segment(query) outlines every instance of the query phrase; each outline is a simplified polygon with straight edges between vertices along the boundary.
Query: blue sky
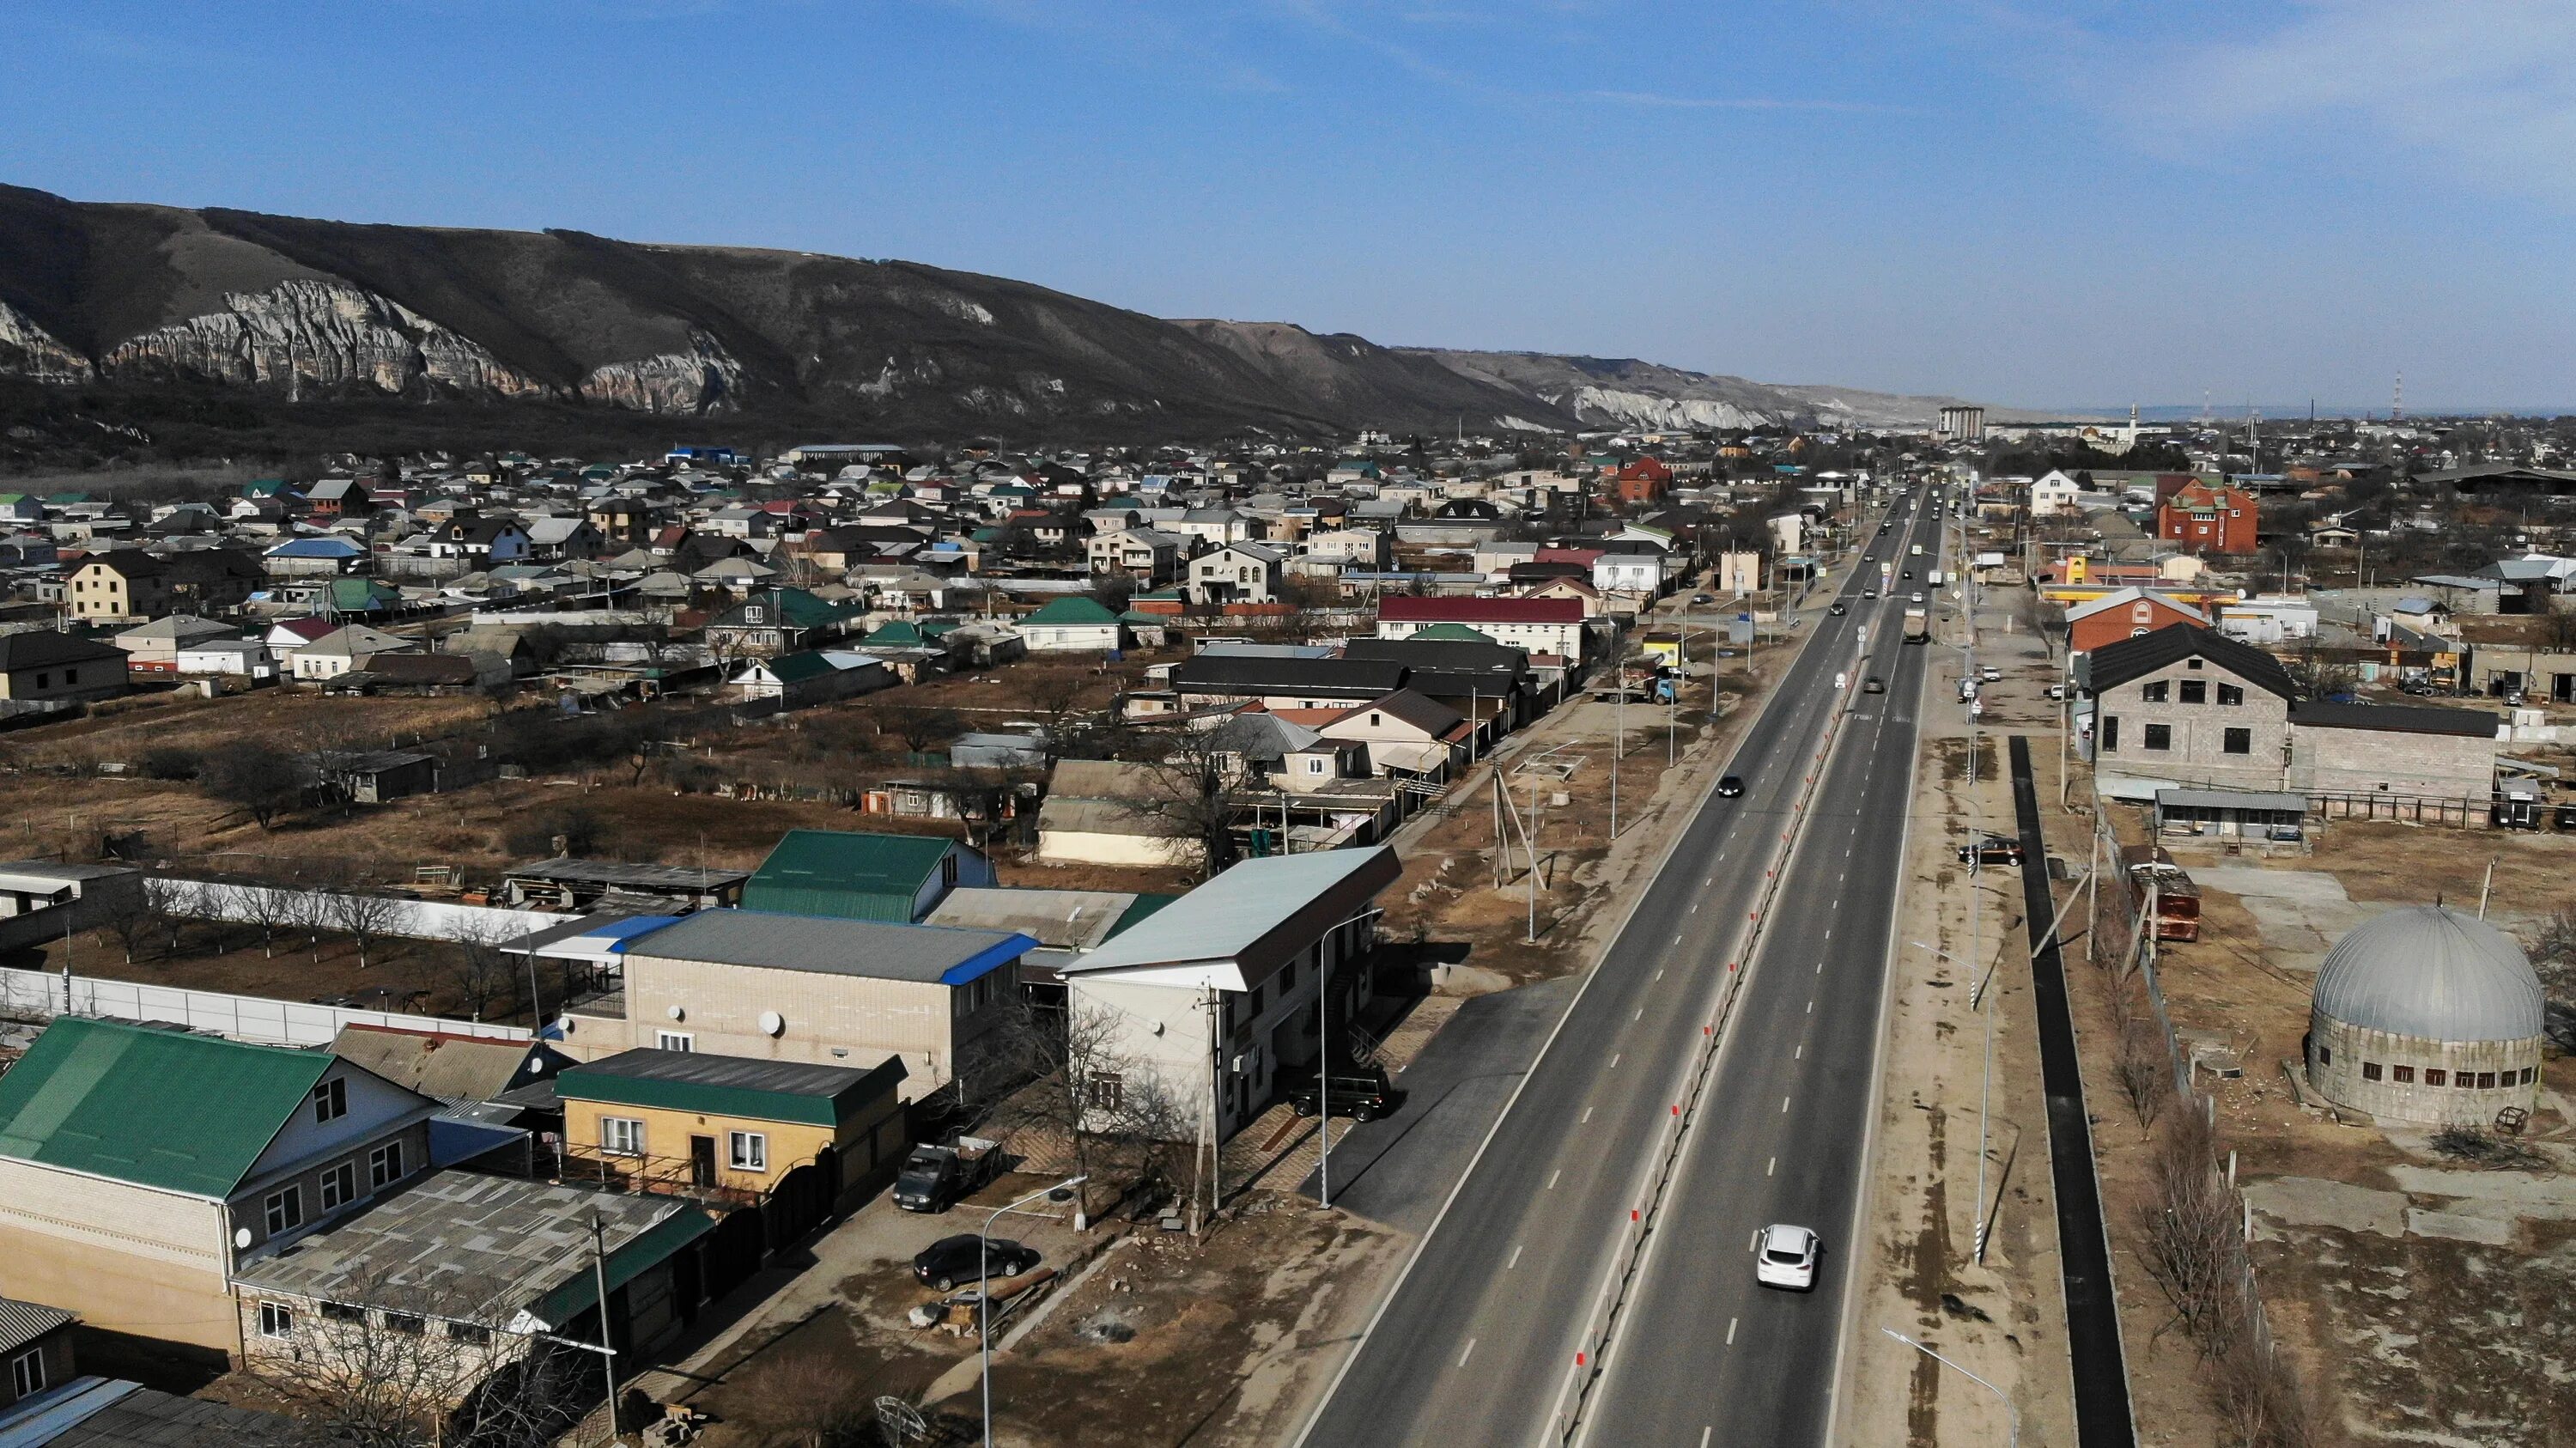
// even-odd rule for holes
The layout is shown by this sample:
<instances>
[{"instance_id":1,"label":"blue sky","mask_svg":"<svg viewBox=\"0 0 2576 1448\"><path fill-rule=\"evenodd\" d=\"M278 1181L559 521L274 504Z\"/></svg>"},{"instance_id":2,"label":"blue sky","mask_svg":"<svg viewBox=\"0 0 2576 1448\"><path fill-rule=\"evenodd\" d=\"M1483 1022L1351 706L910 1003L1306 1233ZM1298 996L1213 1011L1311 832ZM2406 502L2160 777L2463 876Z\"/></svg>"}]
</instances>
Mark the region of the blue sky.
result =
<instances>
[{"instance_id":1,"label":"blue sky","mask_svg":"<svg viewBox=\"0 0 2576 1448\"><path fill-rule=\"evenodd\" d=\"M1160 315L1282 319L1392 342L1631 355L1767 380L1952 393L2030 407L2226 401L2381 406L2401 370L2410 406L2576 406L2576 288L2568 284L2576 176L2576 7L2559 0L1849 0L1817 4L1591 0L811 0L82 0L2 0L0 179L87 199L225 206L368 221L585 230L625 237L895 256L1023 278Z\"/></svg>"}]
</instances>

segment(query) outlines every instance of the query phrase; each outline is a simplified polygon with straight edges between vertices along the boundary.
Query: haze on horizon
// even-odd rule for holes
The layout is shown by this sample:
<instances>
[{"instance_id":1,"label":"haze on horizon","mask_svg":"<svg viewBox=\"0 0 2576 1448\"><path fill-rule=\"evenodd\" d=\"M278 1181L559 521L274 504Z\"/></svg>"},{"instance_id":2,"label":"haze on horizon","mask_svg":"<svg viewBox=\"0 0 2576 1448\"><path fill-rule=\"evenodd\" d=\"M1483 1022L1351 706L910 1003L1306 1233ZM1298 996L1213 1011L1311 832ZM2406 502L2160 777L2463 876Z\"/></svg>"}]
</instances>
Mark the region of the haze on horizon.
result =
<instances>
[{"instance_id":1,"label":"haze on horizon","mask_svg":"<svg viewBox=\"0 0 2576 1448\"><path fill-rule=\"evenodd\" d=\"M2197 404L2382 408L2401 370L2410 412L2576 405L2576 302L2565 283L2576 152L2576 10L2539 0L2249 0L1758 3L1695 8L1604 0L891 0L835 5L784 0L405 0L381 6L99 0L77 8L16 6L0 71L17 116L0 179L86 199L233 207L358 221L586 230L630 238L892 256L1025 279L1158 315L1279 319L1391 343L1634 356L1714 372L2054 408Z\"/></svg>"}]
</instances>

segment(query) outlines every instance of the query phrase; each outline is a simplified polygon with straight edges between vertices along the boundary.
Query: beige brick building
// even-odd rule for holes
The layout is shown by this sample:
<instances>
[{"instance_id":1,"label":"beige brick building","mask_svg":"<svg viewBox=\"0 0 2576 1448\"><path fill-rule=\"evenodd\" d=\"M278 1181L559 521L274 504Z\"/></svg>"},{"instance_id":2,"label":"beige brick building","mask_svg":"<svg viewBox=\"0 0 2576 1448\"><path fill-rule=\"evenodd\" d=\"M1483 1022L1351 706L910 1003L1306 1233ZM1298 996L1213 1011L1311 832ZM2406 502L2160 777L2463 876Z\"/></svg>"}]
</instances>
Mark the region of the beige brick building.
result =
<instances>
[{"instance_id":1,"label":"beige brick building","mask_svg":"<svg viewBox=\"0 0 2576 1448\"><path fill-rule=\"evenodd\" d=\"M2076 684L2091 706L2090 753L2098 772L2184 785L2254 790L2281 790L2290 768L2290 709L2297 690L2279 662L2259 650L2192 625L2174 625L2144 635L2110 642L2078 657Z\"/></svg>"},{"instance_id":2,"label":"beige brick building","mask_svg":"<svg viewBox=\"0 0 2576 1448\"><path fill-rule=\"evenodd\" d=\"M2292 751L2289 788L2312 794L2382 794L2404 798L2488 800L2493 788L2500 719L2493 712L2469 709L2304 702L2291 706Z\"/></svg>"}]
</instances>

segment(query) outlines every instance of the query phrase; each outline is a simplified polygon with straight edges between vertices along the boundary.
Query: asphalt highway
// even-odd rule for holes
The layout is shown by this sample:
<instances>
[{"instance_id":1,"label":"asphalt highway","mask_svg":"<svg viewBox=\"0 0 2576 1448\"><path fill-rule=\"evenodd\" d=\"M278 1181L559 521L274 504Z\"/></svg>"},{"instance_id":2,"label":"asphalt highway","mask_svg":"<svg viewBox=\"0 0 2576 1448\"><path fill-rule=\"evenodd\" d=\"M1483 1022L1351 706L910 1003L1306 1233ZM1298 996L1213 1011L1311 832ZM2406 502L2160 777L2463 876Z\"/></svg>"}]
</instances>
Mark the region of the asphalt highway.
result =
<instances>
[{"instance_id":1,"label":"asphalt highway","mask_svg":"<svg viewBox=\"0 0 2576 1448\"><path fill-rule=\"evenodd\" d=\"M1646 1270L1589 1397L1594 1444L1728 1442L1787 1444L1821 1441L1829 1407L1850 1221L1866 1168L1864 1141L1924 650L1898 643L1903 600L1938 561L1939 526L1912 501L1838 595L1849 615L1817 618L1812 639L1744 738L1730 767L1748 786L1742 798L1705 797L1599 967L1586 982L1300 1440L1317 1448L1424 1443L1527 1444L1551 1440L1579 1340L1610 1275L1628 1213L1646 1199L1671 1105L1679 1098L1831 711L1852 706L1721 1053L1710 1101L1691 1138ZM1769 1220L1801 1221L1824 1230L1828 1248L1817 1292L1795 1297L1755 1289L1748 1233ZM1874 602L1878 559L1917 571ZM1886 693L1862 692L1866 674L1884 678Z\"/></svg>"}]
</instances>

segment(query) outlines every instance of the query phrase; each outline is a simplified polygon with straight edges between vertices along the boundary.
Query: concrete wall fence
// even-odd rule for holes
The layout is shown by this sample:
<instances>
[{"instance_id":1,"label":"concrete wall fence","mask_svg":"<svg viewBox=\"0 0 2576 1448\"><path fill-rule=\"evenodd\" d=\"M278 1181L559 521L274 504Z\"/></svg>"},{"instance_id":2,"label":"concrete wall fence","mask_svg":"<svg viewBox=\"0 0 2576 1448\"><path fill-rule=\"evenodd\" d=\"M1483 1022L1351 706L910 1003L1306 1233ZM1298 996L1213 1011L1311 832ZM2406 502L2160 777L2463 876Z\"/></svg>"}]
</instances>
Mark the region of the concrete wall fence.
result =
<instances>
[{"instance_id":1,"label":"concrete wall fence","mask_svg":"<svg viewBox=\"0 0 2576 1448\"><path fill-rule=\"evenodd\" d=\"M48 1020L61 1015L176 1023L205 1033L254 1042L299 1046L328 1045L345 1025L356 1024L415 1031L433 1031L498 1040L525 1041L532 1035L527 1028L403 1013L373 1011L92 978L0 967L0 1016L23 1020Z\"/></svg>"},{"instance_id":2,"label":"concrete wall fence","mask_svg":"<svg viewBox=\"0 0 2576 1448\"><path fill-rule=\"evenodd\" d=\"M190 918L257 924L266 908L272 921L295 921L295 928L332 929L331 891L290 889L156 876L148 882L153 903ZM511 939L561 922L568 917L501 908L388 897L389 907L378 931L387 936L447 941ZM274 901L274 908L262 904L263 899Z\"/></svg>"}]
</instances>

